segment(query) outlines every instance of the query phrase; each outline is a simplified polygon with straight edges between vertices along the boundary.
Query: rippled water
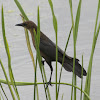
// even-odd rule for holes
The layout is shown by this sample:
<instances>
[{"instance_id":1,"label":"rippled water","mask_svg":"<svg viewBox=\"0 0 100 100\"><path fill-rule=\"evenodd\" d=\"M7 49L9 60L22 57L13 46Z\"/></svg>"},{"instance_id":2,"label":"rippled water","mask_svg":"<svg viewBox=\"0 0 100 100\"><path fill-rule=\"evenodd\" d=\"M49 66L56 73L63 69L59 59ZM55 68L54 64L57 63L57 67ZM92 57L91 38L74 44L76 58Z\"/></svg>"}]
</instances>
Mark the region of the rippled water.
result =
<instances>
[{"instance_id":1,"label":"rippled water","mask_svg":"<svg viewBox=\"0 0 100 100\"><path fill-rule=\"evenodd\" d=\"M17 81L34 82L34 72L32 63L26 44L25 36L23 28L17 27L14 25L22 22L19 11L13 0L7 2L7 0L1 0L0 2L0 6L1 6L3 2L4 8L5 22L6 30L6 34L10 49L10 52L12 61L12 67L16 82ZM97 10L98 0L84 0L83 2L82 0L82 5L80 23L77 41L77 58L79 58L81 64L81 57L83 53L84 55L84 67L87 71L91 49L94 30L96 15ZM51 40L55 42L55 35L52 22L52 17L51 10L50 8L47 0L30 0L24 1L26 0L21 0L20 2L25 11L29 18L31 20L37 23L37 7L39 4L40 8L40 13L41 31L48 36ZM57 0L51 0L53 1L55 14L57 18L58 24L58 45L64 50L69 31L71 27L71 20L70 13L69 4L68 0L61 0L63 1ZM98 98L100 98L99 92L100 88L100 41L100 35L99 35L94 55L93 64L92 76L91 83L91 100L98 100ZM20 86L22 87L18 87L19 92L21 99L22 100L33 100L33 90L34 90L33 86ZM0 29L0 58L3 62L3 63L8 74L7 62L7 58L3 42L2 33L1 27ZM62 93L63 95L64 93L64 100L67 98L70 100L71 88L72 87L66 86L61 86L60 94L59 96L59 100L61 100ZM72 79L72 73L67 72L63 69L62 80L60 81L64 82L71 83ZM66 54L67 53L69 55L73 57L73 36L71 36L71 37ZM44 91L42 84L41 86L40 84L39 89L40 100L45 100ZM78 0L74 1L73 2L73 9L74 17L75 19L76 9L77 11ZM55 100L55 86L51 87L50 86L50 91L52 99L53 100ZM45 68L47 77L47 79L49 79L50 71L50 69L47 64L45 64ZM9 100L13 99L11 98L9 90L7 89L7 85L3 85L5 90L8 95ZM38 82L42 82L40 71L38 67L38 74L37 72L38 78ZM54 69L52 80L53 81L55 81L55 63L53 63ZM0 78L4 80L4 76L3 73L0 67ZM33 47L32 42L31 44L34 56L36 55L35 49ZM77 94L77 100L79 100L80 93L78 91ZM61 66L62 65L58 64L58 74L59 76L59 71ZM78 78L77 77L78 82L78 86L80 86L80 81L82 81ZM0 22L0 28L1 26L1 20ZM85 82L85 76L84 78L84 84ZM1 14L0 12L0 16L1 18ZM30 40L31 42L31 38L30 36Z\"/></svg>"}]
</instances>

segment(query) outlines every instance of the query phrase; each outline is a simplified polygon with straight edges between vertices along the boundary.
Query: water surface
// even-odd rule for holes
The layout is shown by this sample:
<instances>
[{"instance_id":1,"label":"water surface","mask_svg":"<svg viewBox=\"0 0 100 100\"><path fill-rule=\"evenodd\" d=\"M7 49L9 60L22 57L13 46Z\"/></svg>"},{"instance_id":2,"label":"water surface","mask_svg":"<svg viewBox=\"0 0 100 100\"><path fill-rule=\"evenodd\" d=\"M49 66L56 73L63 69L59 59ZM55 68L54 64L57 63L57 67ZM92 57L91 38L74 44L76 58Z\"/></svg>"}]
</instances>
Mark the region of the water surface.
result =
<instances>
[{"instance_id":1,"label":"water surface","mask_svg":"<svg viewBox=\"0 0 100 100\"><path fill-rule=\"evenodd\" d=\"M13 0L7 2L7 0L0 0L0 6L3 2L4 8L5 22L6 30L6 34L10 49L12 67L16 82L17 81L34 82L34 71L32 63L27 47L25 38L24 29L20 27L16 27L15 24L20 23L22 22L19 11ZM97 10L98 0L83 0L82 3L81 15L78 34L77 43L77 57L80 61L81 64L81 59L82 53L84 56L84 67L87 71L90 56L94 30L96 15ZM40 13L41 31L48 36L51 40L55 42L55 35L52 22L52 16L50 7L47 0L21 0L20 2L25 11L29 18L31 20L37 23L37 7L39 4L40 8ZM61 0L63 1L57 0L51 0L53 1L55 14L57 18L58 24L58 45L64 50L69 31L71 27L71 18L70 13L69 4L68 0ZM91 100L98 100L98 98L100 98L99 92L100 88L100 60L100 35L99 35L94 55L93 64L92 74L91 85ZM23 86L18 88L21 100L33 100L33 92L34 90L33 86ZM8 75L7 58L3 42L2 33L1 27L0 29L0 58L2 61L5 67L7 73ZM72 87L66 86L61 86L60 94L59 96L59 100L61 100L62 94L64 94L64 100L70 100L71 88ZM62 81L61 79L62 82L71 83L72 79L72 73L66 72L63 68ZM67 51L66 53L71 56L73 57L73 36L71 36ZM39 89L40 100L45 100L44 91L42 84L41 86L40 84ZM76 9L77 11L78 0L74 1L73 2L73 11L74 17L75 19ZM53 100L55 100L55 86L51 87L50 86L50 91L52 99ZM49 80L50 70L50 69L47 64L45 64L45 68L48 81ZM7 85L3 85L9 99L10 100L12 100L10 93L8 89ZM37 78L38 82L42 82L40 70L38 66ZM54 69L53 74L52 81L55 81L55 63L53 63ZM0 69L0 77L1 79L5 79L2 71ZM33 47L32 42L31 44L34 56L36 55L35 49ZM78 77L77 79L78 83L77 84L79 87L81 81ZM77 92L77 100L79 100L80 92ZM61 65L59 63L58 66L58 76L60 69ZM1 26L1 20L0 22L0 28ZM84 84L85 82L85 76L84 78ZM30 36L30 40L31 42L31 38ZM1 18L1 13L0 16Z\"/></svg>"}]
</instances>

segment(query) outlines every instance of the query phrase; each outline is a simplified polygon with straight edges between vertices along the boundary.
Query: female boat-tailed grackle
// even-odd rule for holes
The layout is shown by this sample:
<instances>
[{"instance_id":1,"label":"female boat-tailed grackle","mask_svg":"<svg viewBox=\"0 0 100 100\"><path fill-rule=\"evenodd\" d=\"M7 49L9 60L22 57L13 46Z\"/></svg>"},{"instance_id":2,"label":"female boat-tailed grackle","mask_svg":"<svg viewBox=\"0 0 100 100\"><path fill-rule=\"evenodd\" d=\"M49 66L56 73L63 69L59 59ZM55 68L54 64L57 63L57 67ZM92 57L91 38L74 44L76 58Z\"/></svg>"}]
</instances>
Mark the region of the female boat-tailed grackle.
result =
<instances>
[{"instance_id":1,"label":"female boat-tailed grackle","mask_svg":"<svg viewBox=\"0 0 100 100\"><path fill-rule=\"evenodd\" d=\"M41 32L40 33L40 43L39 47L41 56L43 57L49 66L51 70L51 73L50 78L48 84L52 85L51 84L51 80L53 69L51 62L54 61L56 61L56 47L55 43L50 40L46 35ZM24 23L16 24L16 26L22 26L30 31L31 34L34 47L35 47L35 42L33 30L34 28L37 34L37 27L35 23L31 21L25 21ZM68 55L65 54L65 57L63 66L66 71L73 72L73 58L68 56ZM82 68L80 64L79 65L79 60L77 59L75 59L75 74L79 77L81 78L81 74ZM64 53L63 50L61 50L58 46L58 61L61 65L62 64L63 56ZM86 76L87 74L84 68L83 69L83 76Z\"/></svg>"}]
</instances>

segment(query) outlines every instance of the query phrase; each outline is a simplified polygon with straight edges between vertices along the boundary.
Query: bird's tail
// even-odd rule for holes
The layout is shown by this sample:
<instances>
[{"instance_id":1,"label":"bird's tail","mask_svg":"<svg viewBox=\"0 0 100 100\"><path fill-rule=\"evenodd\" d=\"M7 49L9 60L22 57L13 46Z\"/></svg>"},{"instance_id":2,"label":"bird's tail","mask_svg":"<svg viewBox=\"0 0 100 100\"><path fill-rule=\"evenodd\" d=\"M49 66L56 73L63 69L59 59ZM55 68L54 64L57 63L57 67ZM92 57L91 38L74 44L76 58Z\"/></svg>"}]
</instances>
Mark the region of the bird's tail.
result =
<instances>
[{"instance_id":1,"label":"bird's tail","mask_svg":"<svg viewBox=\"0 0 100 100\"><path fill-rule=\"evenodd\" d=\"M73 72L73 58L71 59L66 59L66 58L65 56L65 60L63 65L64 69L70 72ZM82 67L79 63L79 60L77 59L75 59L75 74L79 77L81 78L82 71ZM85 69L83 67L83 76L86 76L87 74ZM62 61L58 61L61 63L62 65Z\"/></svg>"}]
</instances>

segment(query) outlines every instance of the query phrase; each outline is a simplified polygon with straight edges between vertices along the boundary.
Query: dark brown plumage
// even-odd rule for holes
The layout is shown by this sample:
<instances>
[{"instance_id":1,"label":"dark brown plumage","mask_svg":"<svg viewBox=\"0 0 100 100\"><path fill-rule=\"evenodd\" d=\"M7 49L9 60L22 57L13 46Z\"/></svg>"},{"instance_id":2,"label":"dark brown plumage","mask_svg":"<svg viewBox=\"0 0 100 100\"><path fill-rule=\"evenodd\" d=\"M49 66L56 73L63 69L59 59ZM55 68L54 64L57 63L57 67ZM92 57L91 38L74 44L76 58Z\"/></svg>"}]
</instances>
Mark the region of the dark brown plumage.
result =
<instances>
[{"instance_id":1,"label":"dark brown plumage","mask_svg":"<svg viewBox=\"0 0 100 100\"><path fill-rule=\"evenodd\" d=\"M56 61L56 47L55 43L52 42L46 35L41 32L40 33L40 43L39 47L41 56L45 59L46 63L50 66L51 72L49 83L51 83L51 80L53 69L51 62L54 61ZM19 24L15 25L18 26L22 26L26 28L30 31L31 34L34 47L35 47L35 42L33 30L34 28L37 33L37 27L35 23L31 21L26 21L26 22ZM66 71L72 72L73 70L73 58L68 56L69 55L65 55L65 58L63 66ZM81 78L81 72L82 68L80 64L79 65L79 60L77 59L75 59L75 74L79 77ZM61 50L58 46L58 61L61 65L62 64L63 54L64 54L63 50ZM84 68L83 69L83 76L86 76L87 74Z\"/></svg>"}]
</instances>

